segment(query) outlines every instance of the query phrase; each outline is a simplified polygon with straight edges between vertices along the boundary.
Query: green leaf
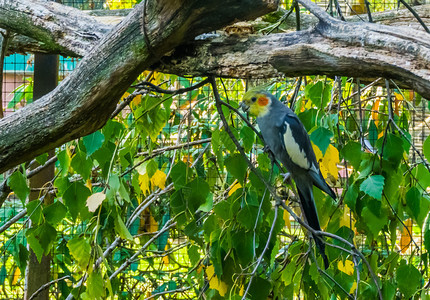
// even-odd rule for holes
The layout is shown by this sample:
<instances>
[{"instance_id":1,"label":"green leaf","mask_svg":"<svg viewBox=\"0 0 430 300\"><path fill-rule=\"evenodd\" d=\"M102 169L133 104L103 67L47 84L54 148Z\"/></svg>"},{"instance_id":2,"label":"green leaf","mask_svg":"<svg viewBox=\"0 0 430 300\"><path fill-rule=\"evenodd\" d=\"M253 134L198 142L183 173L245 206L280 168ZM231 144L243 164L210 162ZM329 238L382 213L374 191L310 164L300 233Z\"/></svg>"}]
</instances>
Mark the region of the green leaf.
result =
<instances>
[{"instance_id":1,"label":"green leaf","mask_svg":"<svg viewBox=\"0 0 430 300\"><path fill-rule=\"evenodd\" d=\"M354 169L358 170L361 162L361 153L362 155L361 147L360 143L352 141L350 141L343 147L341 151L341 155L354 167Z\"/></svg>"},{"instance_id":2,"label":"green leaf","mask_svg":"<svg viewBox=\"0 0 430 300\"><path fill-rule=\"evenodd\" d=\"M192 265L194 266L195 265L199 262L200 258L199 247L195 246L197 245L193 245L188 248L188 255Z\"/></svg>"},{"instance_id":3,"label":"green leaf","mask_svg":"<svg viewBox=\"0 0 430 300\"><path fill-rule=\"evenodd\" d=\"M401 161L403 157L404 149L400 146L404 143L403 142L401 138L391 133L389 133L386 137L382 137L377 141L378 151L382 154L383 158L391 162L394 168L397 168ZM385 140L385 145L384 143Z\"/></svg>"},{"instance_id":4,"label":"green leaf","mask_svg":"<svg viewBox=\"0 0 430 300\"><path fill-rule=\"evenodd\" d=\"M371 211L368 207L364 207L361 214L362 218L362 220L373 235L374 237L378 236L379 233L382 228L387 224L388 220L387 216L384 214L380 215L382 216L377 216L373 213Z\"/></svg>"},{"instance_id":5,"label":"green leaf","mask_svg":"<svg viewBox=\"0 0 430 300\"><path fill-rule=\"evenodd\" d=\"M426 167L423 164L419 164L418 166L414 168L413 173L415 179L418 180L419 186L423 188L424 190L428 187L430 186L430 173Z\"/></svg>"},{"instance_id":6,"label":"green leaf","mask_svg":"<svg viewBox=\"0 0 430 300\"><path fill-rule=\"evenodd\" d=\"M89 241L83 237L77 236L76 236L67 242L67 246L69 249L73 257L77 262L80 267L85 270L87 267L90 261L91 253L91 247Z\"/></svg>"},{"instance_id":7,"label":"green leaf","mask_svg":"<svg viewBox=\"0 0 430 300\"><path fill-rule=\"evenodd\" d=\"M30 192L30 188L27 185L26 178L21 172L17 171L15 171L12 175L11 174L7 180L7 182L8 186L12 189L18 198L24 203L26 199Z\"/></svg>"},{"instance_id":8,"label":"green leaf","mask_svg":"<svg viewBox=\"0 0 430 300\"><path fill-rule=\"evenodd\" d=\"M133 240L133 238L122 220L121 215L120 217L119 213L115 219L115 231L119 234L122 239L125 239L131 241Z\"/></svg>"},{"instance_id":9,"label":"green leaf","mask_svg":"<svg viewBox=\"0 0 430 300\"><path fill-rule=\"evenodd\" d=\"M207 182L200 178L197 178L187 184L183 189L184 197L187 203L187 208L193 213L203 204L205 203L208 195L210 191L209 186Z\"/></svg>"},{"instance_id":10,"label":"green leaf","mask_svg":"<svg viewBox=\"0 0 430 300\"><path fill-rule=\"evenodd\" d=\"M28 229L26 233L26 237L40 264L42 256L48 254L52 248L52 246L56 240L57 231L52 226L47 223L44 223L38 227Z\"/></svg>"},{"instance_id":11,"label":"green leaf","mask_svg":"<svg viewBox=\"0 0 430 300\"><path fill-rule=\"evenodd\" d=\"M83 179L86 180L90 177L92 167L92 163L91 159L87 157L85 153L81 151L78 151L73 157L71 161L71 165L74 170L78 173L82 175Z\"/></svg>"},{"instance_id":12,"label":"green leaf","mask_svg":"<svg viewBox=\"0 0 430 300\"><path fill-rule=\"evenodd\" d=\"M322 108L323 88L324 83L321 81L319 81L314 84L308 84L305 88L305 96L310 99L312 103L316 106L321 109Z\"/></svg>"},{"instance_id":13,"label":"green leaf","mask_svg":"<svg viewBox=\"0 0 430 300\"><path fill-rule=\"evenodd\" d=\"M49 155L48 153L44 153L44 154L37 156L35 159L37 162L38 163L41 165L45 164L47 160Z\"/></svg>"},{"instance_id":14,"label":"green leaf","mask_svg":"<svg viewBox=\"0 0 430 300\"><path fill-rule=\"evenodd\" d=\"M68 172L70 166L71 160L67 150L66 149L61 151L57 154L57 157L61 171L61 176L65 176Z\"/></svg>"},{"instance_id":15,"label":"green leaf","mask_svg":"<svg viewBox=\"0 0 430 300\"><path fill-rule=\"evenodd\" d=\"M102 132L105 138L105 140L109 140L117 138L119 138L124 130L124 128L125 128L123 124L113 120L108 120L106 124L102 129Z\"/></svg>"},{"instance_id":16,"label":"green leaf","mask_svg":"<svg viewBox=\"0 0 430 300\"><path fill-rule=\"evenodd\" d=\"M81 182L77 181L71 184L63 194L63 198L64 202L68 209L73 219L76 220L76 219L80 213L83 220L89 215L88 209L86 206L86 202L87 198L91 195L91 191Z\"/></svg>"},{"instance_id":17,"label":"green leaf","mask_svg":"<svg viewBox=\"0 0 430 300\"><path fill-rule=\"evenodd\" d=\"M105 299L106 294L105 296L106 291L104 287L104 281L101 274L97 271L93 271L93 272L89 274L87 286L87 292L91 299L97 299L95 300L101 299Z\"/></svg>"},{"instance_id":18,"label":"green leaf","mask_svg":"<svg viewBox=\"0 0 430 300\"><path fill-rule=\"evenodd\" d=\"M153 159L149 161L148 161L146 165L146 171L150 179L153 176L158 169L158 164Z\"/></svg>"},{"instance_id":19,"label":"green leaf","mask_svg":"<svg viewBox=\"0 0 430 300\"><path fill-rule=\"evenodd\" d=\"M233 152L236 150L236 146L228 134L225 130L222 130L220 133L220 139L222 143L228 151ZM237 137L234 133L236 132L232 131L234 136L237 138ZM233 131L232 127L231 128Z\"/></svg>"},{"instance_id":20,"label":"green leaf","mask_svg":"<svg viewBox=\"0 0 430 300\"><path fill-rule=\"evenodd\" d=\"M252 149L252 147L255 142L255 133L250 127L246 126L244 126L240 131L240 136L242 140L245 151L248 152Z\"/></svg>"},{"instance_id":21,"label":"green leaf","mask_svg":"<svg viewBox=\"0 0 430 300\"><path fill-rule=\"evenodd\" d=\"M225 159L225 165L229 173L240 182L244 182L246 172L248 167L247 163L241 154L236 153L232 155Z\"/></svg>"},{"instance_id":22,"label":"green leaf","mask_svg":"<svg viewBox=\"0 0 430 300\"><path fill-rule=\"evenodd\" d=\"M67 208L59 201L57 201L43 208L43 215L45 216L45 220L50 224L54 226L58 224L61 220L62 221L65 216L67 212Z\"/></svg>"},{"instance_id":23,"label":"green leaf","mask_svg":"<svg viewBox=\"0 0 430 300\"><path fill-rule=\"evenodd\" d=\"M423 145L423 152L425 157L429 162L430 160L430 134L426 139Z\"/></svg>"},{"instance_id":24,"label":"green leaf","mask_svg":"<svg viewBox=\"0 0 430 300\"><path fill-rule=\"evenodd\" d=\"M87 151L87 155L89 156L93 154L96 151L103 145L105 138L103 134L99 131L97 131L93 133L84 137L83 138L83 142Z\"/></svg>"},{"instance_id":25,"label":"green leaf","mask_svg":"<svg viewBox=\"0 0 430 300\"><path fill-rule=\"evenodd\" d=\"M2 285L3 286L8 274L7 275L7 270L4 263L3 265L2 263L2 266L0 270L0 285Z\"/></svg>"},{"instance_id":26,"label":"green leaf","mask_svg":"<svg viewBox=\"0 0 430 300\"><path fill-rule=\"evenodd\" d=\"M411 265L403 265L398 268L396 274L396 278L398 287L400 291L404 295L404 299L409 299L415 293L417 289L421 284L422 277L420 273L414 266L410 264Z\"/></svg>"},{"instance_id":27,"label":"green leaf","mask_svg":"<svg viewBox=\"0 0 430 300\"><path fill-rule=\"evenodd\" d=\"M382 196L382 190L383 192L385 178L381 175L372 175L362 182L360 186L360 191L362 191L368 195L378 200L381 200Z\"/></svg>"},{"instance_id":28,"label":"green leaf","mask_svg":"<svg viewBox=\"0 0 430 300\"><path fill-rule=\"evenodd\" d=\"M246 231L238 231L232 235L232 245L236 253L238 258L241 265L247 265L252 262L252 260L254 257L254 250L253 235L252 231L244 232Z\"/></svg>"},{"instance_id":29,"label":"green leaf","mask_svg":"<svg viewBox=\"0 0 430 300\"><path fill-rule=\"evenodd\" d=\"M258 212L258 207L249 205L246 205L241 209L237 215L237 221L245 228L249 230L253 229L254 228Z\"/></svg>"},{"instance_id":30,"label":"green leaf","mask_svg":"<svg viewBox=\"0 0 430 300\"><path fill-rule=\"evenodd\" d=\"M424 231L424 243L425 247L429 253L430 251L430 218L427 218L425 226L423 229Z\"/></svg>"},{"instance_id":31,"label":"green leaf","mask_svg":"<svg viewBox=\"0 0 430 300\"><path fill-rule=\"evenodd\" d=\"M37 228L31 228L27 230L25 235L29 244L31 249L32 249L36 256L39 262L41 261L44 251L37 237Z\"/></svg>"},{"instance_id":32,"label":"green leaf","mask_svg":"<svg viewBox=\"0 0 430 300\"><path fill-rule=\"evenodd\" d=\"M40 201L35 200L33 201L29 201L26 205L27 210L27 214L30 218L34 225L39 225L43 219L42 218L42 210Z\"/></svg>"},{"instance_id":33,"label":"green leaf","mask_svg":"<svg viewBox=\"0 0 430 300\"><path fill-rule=\"evenodd\" d=\"M345 204L347 204L349 208L355 212L356 210L356 204L358 196L358 189L356 185L354 184L353 183L348 189L345 195Z\"/></svg>"},{"instance_id":34,"label":"green leaf","mask_svg":"<svg viewBox=\"0 0 430 300\"><path fill-rule=\"evenodd\" d=\"M173 182L175 189L179 189L185 186L187 182L187 174L189 170L187 166L184 162L180 161L179 162L175 164L171 170L170 176Z\"/></svg>"},{"instance_id":35,"label":"green leaf","mask_svg":"<svg viewBox=\"0 0 430 300\"><path fill-rule=\"evenodd\" d=\"M375 145L378 139L378 130L374 122L374 120L371 120L369 125L368 132L368 140L373 148Z\"/></svg>"},{"instance_id":36,"label":"green leaf","mask_svg":"<svg viewBox=\"0 0 430 300\"><path fill-rule=\"evenodd\" d=\"M417 222L420 212L421 192L415 187L411 187L406 194L406 202L412 214L411 217L413 217Z\"/></svg>"},{"instance_id":37,"label":"green leaf","mask_svg":"<svg viewBox=\"0 0 430 300\"><path fill-rule=\"evenodd\" d=\"M254 279L249 290L250 299L252 300L256 300L267 299L268 296L271 289L271 283L267 280L258 276L254 278Z\"/></svg>"},{"instance_id":38,"label":"green leaf","mask_svg":"<svg viewBox=\"0 0 430 300\"><path fill-rule=\"evenodd\" d=\"M313 128L315 127L318 114L319 110L314 108L310 108L312 109L307 109L303 112L298 113L298 116L301 121L305 127L306 131L308 131L308 132Z\"/></svg>"},{"instance_id":39,"label":"green leaf","mask_svg":"<svg viewBox=\"0 0 430 300\"><path fill-rule=\"evenodd\" d=\"M329 130L325 128L321 127L319 127L311 133L310 137L312 141L321 151L323 155L324 155L330 143L331 138L333 137L333 133Z\"/></svg>"}]
</instances>

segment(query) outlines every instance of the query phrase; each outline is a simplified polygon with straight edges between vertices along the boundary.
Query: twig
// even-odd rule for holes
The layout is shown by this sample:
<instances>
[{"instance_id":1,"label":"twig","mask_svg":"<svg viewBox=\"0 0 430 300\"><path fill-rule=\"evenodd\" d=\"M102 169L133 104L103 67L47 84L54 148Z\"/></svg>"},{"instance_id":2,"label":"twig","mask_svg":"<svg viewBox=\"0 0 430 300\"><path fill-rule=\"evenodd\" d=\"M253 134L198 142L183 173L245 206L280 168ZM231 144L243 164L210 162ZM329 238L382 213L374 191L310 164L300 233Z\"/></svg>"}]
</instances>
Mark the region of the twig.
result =
<instances>
[{"instance_id":1,"label":"twig","mask_svg":"<svg viewBox=\"0 0 430 300\"><path fill-rule=\"evenodd\" d=\"M171 90L163 89L158 86L146 81L141 82L131 87L134 87L138 89L145 89L154 91L158 93L169 94L175 95L188 92L199 88L203 86L208 83L209 83L209 79L208 78L192 86L186 88L182 88L175 90Z\"/></svg>"},{"instance_id":2,"label":"twig","mask_svg":"<svg viewBox=\"0 0 430 300\"><path fill-rule=\"evenodd\" d=\"M185 288L177 289L173 290L165 291L154 294L153 294L149 297L145 298L144 300L152 299L166 294L179 293L184 292L192 288L193 287L187 287Z\"/></svg>"},{"instance_id":3,"label":"twig","mask_svg":"<svg viewBox=\"0 0 430 300\"><path fill-rule=\"evenodd\" d=\"M49 288L51 285L63 280L67 279L71 277L70 275L66 275L66 276L53 280L43 285L37 290L33 293L29 299L30 300L32 300L36 298L39 293L40 293L47 288Z\"/></svg>"},{"instance_id":4,"label":"twig","mask_svg":"<svg viewBox=\"0 0 430 300\"><path fill-rule=\"evenodd\" d=\"M10 219L1 227L0 228L0 233L2 233L15 223L25 216L27 212L27 209L25 208L16 215Z\"/></svg>"},{"instance_id":5,"label":"twig","mask_svg":"<svg viewBox=\"0 0 430 300\"><path fill-rule=\"evenodd\" d=\"M397 0L401 3L408 9L422 26L427 33L430 33L430 31L428 27L427 27L423 21L419 16L415 10L404 0Z\"/></svg>"},{"instance_id":6,"label":"twig","mask_svg":"<svg viewBox=\"0 0 430 300\"><path fill-rule=\"evenodd\" d=\"M118 115L126 106L130 104L133 99L138 95L147 93L137 90L135 90L134 92L129 95L119 104L117 106L115 110L111 115L110 118L112 119ZM154 73L154 71L152 71L146 76L145 81L148 82Z\"/></svg>"},{"instance_id":7,"label":"twig","mask_svg":"<svg viewBox=\"0 0 430 300\"><path fill-rule=\"evenodd\" d=\"M368 0L364 0L365 2L366 9L368 17L368 22L373 23L373 19L371 14L370 5L370 4Z\"/></svg>"},{"instance_id":8,"label":"twig","mask_svg":"<svg viewBox=\"0 0 430 300\"><path fill-rule=\"evenodd\" d=\"M169 219L165 224L158 232L157 234L152 237L135 253L129 258L117 269L109 276L109 280L111 280L116 277L119 273L125 269L135 261L138 256L148 247L149 247L152 242L156 239L163 233L173 227L176 226L176 222L170 224L172 220L173 219Z\"/></svg>"},{"instance_id":9,"label":"twig","mask_svg":"<svg viewBox=\"0 0 430 300\"><path fill-rule=\"evenodd\" d=\"M275 207L275 213L274 217L267 241L263 250L256 262L256 264L251 274L250 273L250 278L248 284L248 285L243 295L242 300L245 300L252 283L252 281L255 276L259 266L261 265L264 255L269 247L270 241L272 237L275 225L277 220L279 207L278 203Z\"/></svg>"},{"instance_id":10,"label":"twig","mask_svg":"<svg viewBox=\"0 0 430 300\"><path fill-rule=\"evenodd\" d=\"M206 143L210 143L211 142L211 138L207 138L201 140L193 141L189 142L166 147L155 149L150 153L149 151L141 152L139 152L135 155L138 156L153 155L157 155L168 151L185 148L189 148L189 147Z\"/></svg>"},{"instance_id":11,"label":"twig","mask_svg":"<svg viewBox=\"0 0 430 300\"><path fill-rule=\"evenodd\" d=\"M315 264L319 273L322 274L335 284L338 288L342 290L349 299L353 299L352 295L346 291L344 287L337 282L332 276L328 274L325 270L321 269L315 256L314 255L313 250L312 252L310 248L309 251L311 253L311 257Z\"/></svg>"}]
</instances>

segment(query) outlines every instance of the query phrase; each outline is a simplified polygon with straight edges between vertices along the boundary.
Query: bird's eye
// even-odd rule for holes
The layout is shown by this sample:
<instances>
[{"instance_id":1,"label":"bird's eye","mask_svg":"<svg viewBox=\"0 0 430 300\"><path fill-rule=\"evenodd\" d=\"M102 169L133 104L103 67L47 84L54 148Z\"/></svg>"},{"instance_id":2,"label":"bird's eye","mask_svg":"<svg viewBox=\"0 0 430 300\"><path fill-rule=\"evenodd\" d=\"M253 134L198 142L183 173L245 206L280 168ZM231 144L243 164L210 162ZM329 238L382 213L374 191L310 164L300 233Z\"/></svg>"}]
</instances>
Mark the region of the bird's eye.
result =
<instances>
[{"instance_id":1,"label":"bird's eye","mask_svg":"<svg viewBox=\"0 0 430 300\"><path fill-rule=\"evenodd\" d=\"M256 97L252 97L251 100L253 102L254 102L258 99Z\"/></svg>"}]
</instances>

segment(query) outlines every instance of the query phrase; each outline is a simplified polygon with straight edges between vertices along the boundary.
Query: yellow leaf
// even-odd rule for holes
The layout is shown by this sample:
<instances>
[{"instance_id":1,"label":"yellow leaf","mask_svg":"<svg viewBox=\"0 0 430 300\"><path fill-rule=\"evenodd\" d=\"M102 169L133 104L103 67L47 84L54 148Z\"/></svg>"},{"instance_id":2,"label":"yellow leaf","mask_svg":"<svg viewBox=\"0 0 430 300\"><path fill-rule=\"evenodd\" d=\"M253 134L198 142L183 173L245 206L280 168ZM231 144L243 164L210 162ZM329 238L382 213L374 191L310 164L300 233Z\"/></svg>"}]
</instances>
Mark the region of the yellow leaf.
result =
<instances>
[{"instance_id":1,"label":"yellow leaf","mask_svg":"<svg viewBox=\"0 0 430 300\"><path fill-rule=\"evenodd\" d=\"M356 290L357 286L357 282L355 280L353 284L354 285L352 285L350 290L349 293L351 294Z\"/></svg>"},{"instance_id":2,"label":"yellow leaf","mask_svg":"<svg viewBox=\"0 0 430 300\"><path fill-rule=\"evenodd\" d=\"M139 95L135 96L131 102L133 107L136 107L141 103L142 99L142 95Z\"/></svg>"},{"instance_id":3,"label":"yellow leaf","mask_svg":"<svg viewBox=\"0 0 430 300\"><path fill-rule=\"evenodd\" d=\"M231 188L228 193L228 196L230 196L237 190L243 186L238 182L236 182Z\"/></svg>"},{"instance_id":4,"label":"yellow leaf","mask_svg":"<svg viewBox=\"0 0 430 300\"><path fill-rule=\"evenodd\" d=\"M88 189L92 190L92 183L90 178L88 178L85 185L87 185L85 186L89 188Z\"/></svg>"},{"instance_id":5,"label":"yellow leaf","mask_svg":"<svg viewBox=\"0 0 430 300\"><path fill-rule=\"evenodd\" d=\"M87 206L89 211L91 212L95 212L96 210L106 198L106 196L103 192L100 192L93 194L87 198L86 205Z\"/></svg>"},{"instance_id":6,"label":"yellow leaf","mask_svg":"<svg viewBox=\"0 0 430 300\"><path fill-rule=\"evenodd\" d=\"M154 232L158 231L158 224L156 220L154 219L152 215L150 215L149 220L149 232Z\"/></svg>"},{"instance_id":7,"label":"yellow leaf","mask_svg":"<svg viewBox=\"0 0 430 300\"><path fill-rule=\"evenodd\" d=\"M321 163L323 158L322 151L320 150L318 146L316 146L312 141L312 147L316 156L316 159L319 164ZM324 174L323 175L325 178Z\"/></svg>"},{"instance_id":8,"label":"yellow leaf","mask_svg":"<svg viewBox=\"0 0 430 300\"><path fill-rule=\"evenodd\" d=\"M290 218L290 214L285 210L284 209L283 215L283 219L285 223L285 224L290 231L291 229Z\"/></svg>"},{"instance_id":9,"label":"yellow leaf","mask_svg":"<svg viewBox=\"0 0 430 300\"><path fill-rule=\"evenodd\" d=\"M346 259L345 264L341 261L338 262L338 269L343 272L349 275L353 275L354 271L354 263L351 261Z\"/></svg>"},{"instance_id":10,"label":"yellow leaf","mask_svg":"<svg viewBox=\"0 0 430 300\"><path fill-rule=\"evenodd\" d=\"M374 121L375 126L378 126L379 122L379 114L380 98L377 98L374 103L372 107L372 109L371 116Z\"/></svg>"},{"instance_id":11,"label":"yellow leaf","mask_svg":"<svg viewBox=\"0 0 430 300\"><path fill-rule=\"evenodd\" d=\"M326 176L329 174L334 177L335 180L339 179L338 178L338 170L337 165L339 162L339 152L334 146L330 144L326 151L326 152L322 160L322 162L320 166L324 177L326 178ZM322 169L325 169L325 171L327 175L325 176Z\"/></svg>"},{"instance_id":12,"label":"yellow leaf","mask_svg":"<svg viewBox=\"0 0 430 300\"><path fill-rule=\"evenodd\" d=\"M200 274L201 273L203 269L203 265L201 265L197 268L196 272L197 270L197 274Z\"/></svg>"},{"instance_id":13,"label":"yellow leaf","mask_svg":"<svg viewBox=\"0 0 430 300\"><path fill-rule=\"evenodd\" d=\"M165 187L166 178L166 174L163 172L159 170L157 170L153 176L151 178L151 182L152 186L156 186L160 188L160 189L164 189Z\"/></svg>"},{"instance_id":14,"label":"yellow leaf","mask_svg":"<svg viewBox=\"0 0 430 300\"><path fill-rule=\"evenodd\" d=\"M139 185L141 189L141 190L145 195L150 191L149 186L149 177L147 173L146 173L142 175L139 175Z\"/></svg>"},{"instance_id":15,"label":"yellow leaf","mask_svg":"<svg viewBox=\"0 0 430 300\"><path fill-rule=\"evenodd\" d=\"M16 268L12 278L12 285L18 284L17 283L19 278L21 274L21 272L19 268Z\"/></svg>"},{"instance_id":16,"label":"yellow leaf","mask_svg":"<svg viewBox=\"0 0 430 300\"><path fill-rule=\"evenodd\" d=\"M224 297L225 293L226 294L228 287L223 281L219 280L215 274L214 273L214 269L213 265L211 265L206 268L206 273L208 277L209 281L209 287L218 291L221 297Z\"/></svg>"},{"instance_id":17,"label":"yellow leaf","mask_svg":"<svg viewBox=\"0 0 430 300\"><path fill-rule=\"evenodd\" d=\"M169 265L169 257L170 256L166 255L164 256L163 256L162 260L165 265ZM165 249L166 253L168 249L168 245L166 245Z\"/></svg>"},{"instance_id":18,"label":"yellow leaf","mask_svg":"<svg viewBox=\"0 0 430 300\"><path fill-rule=\"evenodd\" d=\"M352 228L351 229L355 228L355 222L354 218L350 215L349 210L348 208L344 207L344 209L342 217L340 219L339 223L339 227L345 226L349 228L352 224Z\"/></svg>"},{"instance_id":19,"label":"yellow leaf","mask_svg":"<svg viewBox=\"0 0 430 300\"><path fill-rule=\"evenodd\" d=\"M401 235L400 244L401 252L404 253L407 251L411 242L411 238L406 227L403 227L403 229ZM411 219L408 219L404 222L411 233L412 231L412 223Z\"/></svg>"}]
</instances>

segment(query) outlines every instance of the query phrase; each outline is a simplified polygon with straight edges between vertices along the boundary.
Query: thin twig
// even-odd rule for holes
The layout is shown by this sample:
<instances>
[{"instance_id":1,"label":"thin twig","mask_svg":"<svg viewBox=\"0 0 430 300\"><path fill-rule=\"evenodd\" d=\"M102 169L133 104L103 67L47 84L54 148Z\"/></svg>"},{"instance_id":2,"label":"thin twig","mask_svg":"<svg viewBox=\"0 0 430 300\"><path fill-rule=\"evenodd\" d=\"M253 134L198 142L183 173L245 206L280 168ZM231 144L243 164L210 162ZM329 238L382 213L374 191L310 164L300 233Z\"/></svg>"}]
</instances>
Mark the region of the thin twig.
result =
<instances>
[{"instance_id":1,"label":"thin twig","mask_svg":"<svg viewBox=\"0 0 430 300\"><path fill-rule=\"evenodd\" d=\"M141 82L131 87L134 87L138 89L144 89L151 90L158 93L169 94L175 95L188 92L199 88L203 86L208 83L209 83L209 79L208 78L192 86L186 88L182 88L175 90L171 90L163 89L158 86L146 81Z\"/></svg>"},{"instance_id":2,"label":"thin twig","mask_svg":"<svg viewBox=\"0 0 430 300\"><path fill-rule=\"evenodd\" d=\"M153 294L149 297L148 297L143 300L147 300L155 298L163 295L175 293L179 293L184 292L192 288L193 287L187 287L185 288L177 289L173 290L165 291L154 294Z\"/></svg>"},{"instance_id":3,"label":"thin twig","mask_svg":"<svg viewBox=\"0 0 430 300\"><path fill-rule=\"evenodd\" d=\"M404 0L397 0L401 3L408 9L422 26L427 33L430 33L430 32L429 28L428 28L420 17L414 9Z\"/></svg>"},{"instance_id":4,"label":"thin twig","mask_svg":"<svg viewBox=\"0 0 430 300\"><path fill-rule=\"evenodd\" d=\"M149 247L151 243L155 240L162 234L166 231L175 226L176 226L176 222L170 224L172 220L172 218L165 223L165 225L152 237L137 251L129 258L117 269L109 276L109 280L111 280L117 276L118 274L124 270L135 261L138 256L148 247Z\"/></svg>"},{"instance_id":5,"label":"thin twig","mask_svg":"<svg viewBox=\"0 0 430 300\"><path fill-rule=\"evenodd\" d=\"M139 152L135 155L138 156L153 155L157 155L168 151L185 148L189 148L189 147L206 143L210 143L211 142L211 138L205 138L207 139L198 140L189 142L161 148L154 149L152 152L147 151L143 152Z\"/></svg>"},{"instance_id":6,"label":"thin twig","mask_svg":"<svg viewBox=\"0 0 430 300\"><path fill-rule=\"evenodd\" d=\"M51 285L63 280L68 279L72 276L69 275L66 275L66 276L53 280L43 285L37 290L33 293L29 299L29 300L33 300L34 299L44 290L50 287Z\"/></svg>"}]
</instances>

